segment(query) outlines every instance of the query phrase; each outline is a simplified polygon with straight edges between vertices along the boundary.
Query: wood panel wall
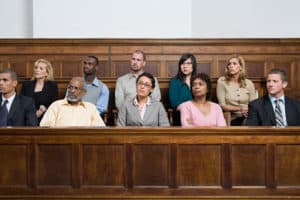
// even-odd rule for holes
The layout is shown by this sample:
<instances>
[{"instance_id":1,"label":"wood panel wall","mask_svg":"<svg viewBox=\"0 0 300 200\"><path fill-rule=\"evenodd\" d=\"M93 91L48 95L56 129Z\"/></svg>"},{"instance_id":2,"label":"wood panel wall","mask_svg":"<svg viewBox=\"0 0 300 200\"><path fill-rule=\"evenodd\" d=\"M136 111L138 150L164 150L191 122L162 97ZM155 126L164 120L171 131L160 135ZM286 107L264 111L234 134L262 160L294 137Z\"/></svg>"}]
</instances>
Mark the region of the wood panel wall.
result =
<instances>
[{"instance_id":1,"label":"wood panel wall","mask_svg":"<svg viewBox=\"0 0 300 200\"><path fill-rule=\"evenodd\" d=\"M100 61L100 69L97 76L107 84L111 90L109 111L115 108L114 101L114 88L117 77L128 72L132 52L139 48L147 53L147 63L146 70L152 73L158 77L162 94L162 100L167 109L168 107L168 87L169 79L176 74L178 67L178 60L183 53L190 52L196 55L198 63L198 72L205 72L211 76L213 83L213 100L216 101L215 92L215 87L217 78L223 75L226 62L229 56L235 53L241 54L246 59L246 71L250 79L253 80L260 96L264 94L264 78L268 70L275 67L286 70L289 77L289 83L286 91L289 96L300 99L300 56L300 39L0 39L0 69L7 68L11 68L15 70L21 78L21 82L26 79L29 79L32 75L33 65L34 61L40 58L45 58L51 61L53 65L55 77L59 84L61 98L65 93L66 85L72 76L83 76L81 60L88 55L94 55L98 57Z\"/></svg>"},{"instance_id":2,"label":"wood panel wall","mask_svg":"<svg viewBox=\"0 0 300 200\"><path fill-rule=\"evenodd\" d=\"M0 128L0 199L173 199L300 199L300 127L277 128L267 127L198 128L190 129L174 128L85 128Z\"/></svg>"}]
</instances>

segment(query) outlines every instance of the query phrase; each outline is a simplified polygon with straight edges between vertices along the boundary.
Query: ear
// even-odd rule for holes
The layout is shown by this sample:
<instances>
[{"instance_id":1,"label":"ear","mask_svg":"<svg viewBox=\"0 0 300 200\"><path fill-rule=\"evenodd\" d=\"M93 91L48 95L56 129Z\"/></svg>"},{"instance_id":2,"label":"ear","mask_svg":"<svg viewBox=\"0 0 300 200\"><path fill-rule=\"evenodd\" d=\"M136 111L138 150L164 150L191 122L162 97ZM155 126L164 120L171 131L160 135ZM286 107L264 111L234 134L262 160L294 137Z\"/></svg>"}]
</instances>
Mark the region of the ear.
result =
<instances>
[{"instance_id":1,"label":"ear","mask_svg":"<svg viewBox=\"0 0 300 200\"><path fill-rule=\"evenodd\" d=\"M283 81L283 88L286 88L288 84L288 82L287 81Z\"/></svg>"},{"instance_id":2,"label":"ear","mask_svg":"<svg viewBox=\"0 0 300 200\"><path fill-rule=\"evenodd\" d=\"M16 89L18 82L17 80L13 80L13 85Z\"/></svg>"}]
</instances>

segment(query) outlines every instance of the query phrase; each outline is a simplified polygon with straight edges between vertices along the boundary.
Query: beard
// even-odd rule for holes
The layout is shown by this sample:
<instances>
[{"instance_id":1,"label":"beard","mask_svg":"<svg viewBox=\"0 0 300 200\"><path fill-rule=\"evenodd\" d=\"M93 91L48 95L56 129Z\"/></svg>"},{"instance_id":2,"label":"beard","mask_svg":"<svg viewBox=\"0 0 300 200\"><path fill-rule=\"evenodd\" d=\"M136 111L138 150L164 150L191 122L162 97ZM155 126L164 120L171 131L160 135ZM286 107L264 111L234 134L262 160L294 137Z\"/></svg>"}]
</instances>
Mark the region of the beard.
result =
<instances>
[{"instance_id":1,"label":"beard","mask_svg":"<svg viewBox=\"0 0 300 200\"><path fill-rule=\"evenodd\" d=\"M80 97L79 97L74 94L68 93L67 97L67 101L71 103L76 103L82 100L81 99Z\"/></svg>"}]
</instances>

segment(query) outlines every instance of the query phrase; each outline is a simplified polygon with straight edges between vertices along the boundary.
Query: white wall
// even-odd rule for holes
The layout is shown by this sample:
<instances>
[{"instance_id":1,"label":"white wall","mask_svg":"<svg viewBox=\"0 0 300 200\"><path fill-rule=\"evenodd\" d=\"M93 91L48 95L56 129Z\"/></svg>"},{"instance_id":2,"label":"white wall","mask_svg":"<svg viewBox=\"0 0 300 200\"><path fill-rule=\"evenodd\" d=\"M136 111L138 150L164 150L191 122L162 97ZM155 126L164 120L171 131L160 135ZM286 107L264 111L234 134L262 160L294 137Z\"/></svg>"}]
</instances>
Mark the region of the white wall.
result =
<instances>
[{"instance_id":1,"label":"white wall","mask_svg":"<svg viewBox=\"0 0 300 200\"><path fill-rule=\"evenodd\" d=\"M33 27L32 12L33 14L32 5L32 0L0 0L0 38L31 38L33 35Z\"/></svg>"},{"instance_id":2,"label":"white wall","mask_svg":"<svg viewBox=\"0 0 300 200\"><path fill-rule=\"evenodd\" d=\"M0 38L120 38L300 38L300 28L299 24L300 14L300 0L0 0Z\"/></svg>"},{"instance_id":3,"label":"white wall","mask_svg":"<svg viewBox=\"0 0 300 200\"><path fill-rule=\"evenodd\" d=\"M192 5L192 36L200 38L300 38L300 28L299 24L300 16L300 0L217 0L193 0Z\"/></svg>"},{"instance_id":4,"label":"white wall","mask_svg":"<svg viewBox=\"0 0 300 200\"><path fill-rule=\"evenodd\" d=\"M191 1L189 0L109 0L34 0L34 37L39 38L49 37L80 38L166 38L189 37L191 30Z\"/></svg>"}]
</instances>

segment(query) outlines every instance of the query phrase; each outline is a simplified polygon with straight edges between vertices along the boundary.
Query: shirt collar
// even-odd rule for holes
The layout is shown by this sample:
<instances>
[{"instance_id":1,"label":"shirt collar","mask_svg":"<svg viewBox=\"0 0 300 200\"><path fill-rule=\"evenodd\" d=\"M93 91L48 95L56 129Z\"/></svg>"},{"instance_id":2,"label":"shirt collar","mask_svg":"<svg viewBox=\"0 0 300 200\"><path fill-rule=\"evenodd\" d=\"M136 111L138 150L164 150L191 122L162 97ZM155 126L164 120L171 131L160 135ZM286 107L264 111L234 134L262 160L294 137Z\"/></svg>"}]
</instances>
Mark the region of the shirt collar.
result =
<instances>
[{"instance_id":1,"label":"shirt collar","mask_svg":"<svg viewBox=\"0 0 300 200\"><path fill-rule=\"evenodd\" d=\"M141 70L138 74L136 74L132 72L129 73L129 78L135 78L135 79L141 74L145 71Z\"/></svg>"},{"instance_id":2,"label":"shirt collar","mask_svg":"<svg viewBox=\"0 0 300 200\"><path fill-rule=\"evenodd\" d=\"M269 95L270 100L273 104L275 101L276 100L281 100L284 105L285 103L285 97L283 94L281 97L277 98L273 97L274 96Z\"/></svg>"},{"instance_id":3,"label":"shirt collar","mask_svg":"<svg viewBox=\"0 0 300 200\"><path fill-rule=\"evenodd\" d=\"M16 93L13 94L15 95L13 95L7 99L3 97L5 96L2 95L2 102L5 102L3 101L8 100L8 103L12 102L16 95Z\"/></svg>"},{"instance_id":4,"label":"shirt collar","mask_svg":"<svg viewBox=\"0 0 300 200\"><path fill-rule=\"evenodd\" d=\"M65 105L71 105L67 100L67 98L63 99L63 100L62 104ZM86 107L83 101L80 101L79 105L85 107Z\"/></svg>"},{"instance_id":5,"label":"shirt collar","mask_svg":"<svg viewBox=\"0 0 300 200\"><path fill-rule=\"evenodd\" d=\"M99 82L97 78L96 76L91 84L86 82L85 80L85 85L92 85L98 87L99 87Z\"/></svg>"},{"instance_id":6,"label":"shirt collar","mask_svg":"<svg viewBox=\"0 0 300 200\"><path fill-rule=\"evenodd\" d=\"M137 98L138 97L135 97L133 103L136 107L137 106L139 105ZM148 106L151 104L151 100L149 96L146 103L147 107Z\"/></svg>"}]
</instances>

